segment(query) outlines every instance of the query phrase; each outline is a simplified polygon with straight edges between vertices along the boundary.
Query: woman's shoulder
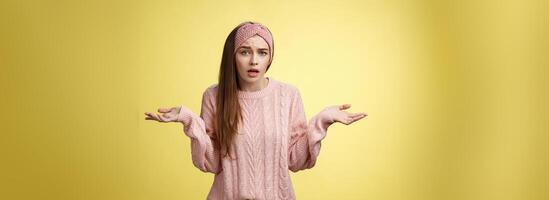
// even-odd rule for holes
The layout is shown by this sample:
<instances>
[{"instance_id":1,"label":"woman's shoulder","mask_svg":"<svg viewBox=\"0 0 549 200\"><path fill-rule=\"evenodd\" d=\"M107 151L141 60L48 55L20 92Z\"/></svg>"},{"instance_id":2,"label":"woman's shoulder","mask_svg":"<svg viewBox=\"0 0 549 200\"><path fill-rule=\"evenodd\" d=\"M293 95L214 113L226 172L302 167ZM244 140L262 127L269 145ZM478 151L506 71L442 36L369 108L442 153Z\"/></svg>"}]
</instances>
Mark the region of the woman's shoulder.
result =
<instances>
[{"instance_id":1,"label":"woman's shoulder","mask_svg":"<svg viewBox=\"0 0 549 200\"><path fill-rule=\"evenodd\" d=\"M286 93L293 94L299 93L299 90L297 86L292 83L286 82L275 80L274 80L279 87L281 91Z\"/></svg>"},{"instance_id":2,"label":"woman's shoulder","mask_svg":"<svg viewBox=\"0 0 549 200\"><path fill-rule=\"evenodd\" d=\"M217 93L218 84L217 83L213 83L215 84L212 84L206 88L203 92L203 96L206 97L215 97Z\"/></svg>"},{"instance_id":3,"label":"woman's shoulder","mask_svg":"<svg viewBox=\"0 0 549 200\"><path fill-rule=\"evenodd\" d=\"M214 83L212 84L206 88L206 91L216 91L218 87L218 83Z\"/></svg>"}]
</instances>

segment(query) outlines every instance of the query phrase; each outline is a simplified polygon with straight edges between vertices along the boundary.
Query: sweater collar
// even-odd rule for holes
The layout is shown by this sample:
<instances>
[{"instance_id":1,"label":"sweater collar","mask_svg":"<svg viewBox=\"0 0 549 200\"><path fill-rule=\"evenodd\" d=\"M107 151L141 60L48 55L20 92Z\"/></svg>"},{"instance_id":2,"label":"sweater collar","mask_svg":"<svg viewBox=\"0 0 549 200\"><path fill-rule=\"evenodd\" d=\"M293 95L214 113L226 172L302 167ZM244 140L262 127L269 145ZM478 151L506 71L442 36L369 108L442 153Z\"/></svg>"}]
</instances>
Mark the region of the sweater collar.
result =
<instances>
[{"instance_id":1,"label":"sweater collar","mask_svg":"<svg viewBox=\"0 0 549 200\"><path fill-rule=\"evenodd\" d=\"M267 86L257 91L244 91L238 90L237 93L239 98L260 98L270 93L273 89L276 83L276 81L271 77L266 77L268 80Z\"/></svg>"}]
</instances>

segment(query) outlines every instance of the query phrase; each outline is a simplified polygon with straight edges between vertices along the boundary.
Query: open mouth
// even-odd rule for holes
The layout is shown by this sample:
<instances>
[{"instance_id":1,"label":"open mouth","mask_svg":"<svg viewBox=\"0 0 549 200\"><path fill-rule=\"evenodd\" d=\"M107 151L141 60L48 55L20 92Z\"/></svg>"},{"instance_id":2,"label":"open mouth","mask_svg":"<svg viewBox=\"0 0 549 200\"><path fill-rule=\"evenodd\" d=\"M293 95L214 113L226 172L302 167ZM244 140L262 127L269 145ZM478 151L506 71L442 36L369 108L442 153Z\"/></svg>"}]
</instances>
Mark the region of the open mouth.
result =
<instances>
[{"instance_id":1,"label":"open mouth","mask_svg":"<svg viewBox=\"0 0 549 200\"><path fill-rule=\"evenodd\" d=\"M248 72L248 76L250 77L254 77L258 76L259 72L259 70L255 69L251 69L246 72Z\"/></svg>"}]
</instances>

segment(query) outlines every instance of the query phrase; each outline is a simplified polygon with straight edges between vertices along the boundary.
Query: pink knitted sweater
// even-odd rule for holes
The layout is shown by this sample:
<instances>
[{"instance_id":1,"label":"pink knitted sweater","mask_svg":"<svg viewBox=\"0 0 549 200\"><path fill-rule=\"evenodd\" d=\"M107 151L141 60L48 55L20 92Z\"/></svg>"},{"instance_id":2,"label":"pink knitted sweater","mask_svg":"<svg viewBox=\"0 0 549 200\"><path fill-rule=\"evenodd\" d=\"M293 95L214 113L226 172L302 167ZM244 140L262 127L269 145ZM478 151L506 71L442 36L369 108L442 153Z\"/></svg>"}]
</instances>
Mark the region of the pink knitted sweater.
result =
<instances>
[{"instance_id":1,"label":"pink knitted sweater","mask_svg":"<svg viewBox=\"0 0 549 200\"><path fill-rule=\"evenodd\" d=\"M258 91L237 91L242 110L243 119L232 148L236 158L225 157L221 159L216 139L214 125L216 104L217 84L209 86L203 94L201 112L199 117L183 105L178 119L184 126L184 132L191 140L191 149L193 165L202 171L215 174L214 180L207 199L239 199L296 199L288 170L295 172L311 168L315 165L321 146L321 140L325 138L328 127L335 122L331 116L333 111L326 109L307 121L299 90L294 86L267 77L269 81L266 87Z\"/></svg>"}]
</instances>

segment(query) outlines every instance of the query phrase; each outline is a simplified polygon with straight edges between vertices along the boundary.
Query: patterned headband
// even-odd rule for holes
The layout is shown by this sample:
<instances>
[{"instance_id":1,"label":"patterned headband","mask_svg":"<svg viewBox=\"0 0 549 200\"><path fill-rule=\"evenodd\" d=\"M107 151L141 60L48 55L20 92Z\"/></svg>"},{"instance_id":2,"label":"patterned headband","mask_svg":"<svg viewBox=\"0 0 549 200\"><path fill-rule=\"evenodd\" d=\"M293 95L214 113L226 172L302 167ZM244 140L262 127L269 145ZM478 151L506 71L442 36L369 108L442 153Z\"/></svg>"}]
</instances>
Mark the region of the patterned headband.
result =
<instances>
[{"instance_id":1,"label":"patterned headband","mask_svg":"<svg viewBox=\"0 0 549 200\"><path fill-rule=\"evenodd\" d=\"M268 62L272 62L273 52L273 41L272 36L268 29L264 26L258 23L248 23L244 25L243 25L237 30L235 38L235 44L234 53L241 46L243 42L252 37L255 35L259 35L261 37L268 43L270 52L270 61Z\"/></svg>"}]
</instances>

